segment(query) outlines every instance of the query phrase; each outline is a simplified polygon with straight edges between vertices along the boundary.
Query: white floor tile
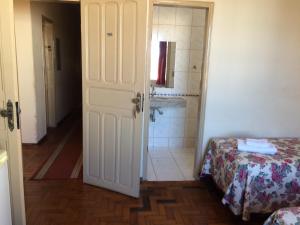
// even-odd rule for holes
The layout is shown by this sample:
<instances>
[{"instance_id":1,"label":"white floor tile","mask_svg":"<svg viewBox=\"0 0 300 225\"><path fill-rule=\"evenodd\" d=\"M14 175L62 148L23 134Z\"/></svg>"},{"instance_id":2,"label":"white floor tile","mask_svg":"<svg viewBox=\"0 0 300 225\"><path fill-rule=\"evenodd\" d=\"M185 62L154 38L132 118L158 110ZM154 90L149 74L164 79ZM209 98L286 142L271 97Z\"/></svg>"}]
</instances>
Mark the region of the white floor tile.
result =
<instances>
[{"instance_id":1,"label":"white floor tile","mask_svg":"<svg viewBox=\"0 0 300 225\"><path fill-rule=\"evenodd\" d=\"M152 158L152 161L154 169L159 169L166 170L171 169L169 170L176 169L177 169L177 165L173 158Z\"/></svg>"},{"instance_id":2,"label":"white floor tile","mask_svg":"<svg viewBox=\"0 0 300 225\"><path fill-rule=\"evenodd\" d=\"M170 169L158 168L156 172L157 174L157 180L160 181L180 181L184 180L184 178L182 174L180 172L178 168L172 169Z\"/></svg>"},{"instance_id":3,"label":"white floor tile","mask_svg":"<svg viewBox=\"0 0 300 225\"><path fill-rule=\"evenodd\" d=\"M151 159L152 158L148 157L147 170L147 180L150 181L156 181L157 179L157 178L154 171Z\"/></svg>"},{"instance_id":4,"label":"white floor tile","mask_svg":"<svg viewBox=\"0 0 300 225\"><path fill-rule=\"evenodd\" d=\"M149 151L149 154L151 158L170 158L172 157L169 151L167 150L153 150Z\"/></svg>"},{"instance_id":5,"label":"white floor tile","mask_svg":"<svg viewBox=\"0 0 300 225\"><path fill-rule=\"evenodd\" d=\"M183 175L185 180L195 180L193 174L193 169L191 168L187 169L181 169L181 171Z\"/></svg>"},{"instance_id":6,"label":"white floor tile","mask_svg":"<svg viewBox=\"0 0 300 225\"><path fill-rule=\"evenodd\" d=\"M149 151L148 168L148 180L157 181L177 181L190 180L194 180L193 174L194 164L194 149L175 149L168 150L165 148L157 148Z\"/></svg>"}]
</instances>

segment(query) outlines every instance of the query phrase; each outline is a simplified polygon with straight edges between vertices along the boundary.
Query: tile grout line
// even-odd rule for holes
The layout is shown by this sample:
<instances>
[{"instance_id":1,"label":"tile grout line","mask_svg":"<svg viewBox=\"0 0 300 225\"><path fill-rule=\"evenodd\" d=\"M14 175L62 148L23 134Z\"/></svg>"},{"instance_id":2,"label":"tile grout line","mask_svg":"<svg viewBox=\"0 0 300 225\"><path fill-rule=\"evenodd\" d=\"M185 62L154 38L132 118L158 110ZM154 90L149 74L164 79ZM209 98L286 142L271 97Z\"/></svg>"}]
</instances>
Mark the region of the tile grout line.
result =
<instances>
[{"instance_id":1,"label":"tile grout line","mask_svg":"<svg viewBox=\"0 0 300 225\"><path fill-rule=\"evenodd\" d=\"M158 181L158 177L155 169L152 161L152 157L150 153L149 152L150 157L149 155L151 165L155 176L155 181Z\"/></svg>"},{"instance_id":2,"label":"tile grout line","mask_svg":"<svg viewBox=\"0 0 300 225\"><path fill-rule=\"evenodd\" d=\"M172 151L168 150L170 152L171 156L175 162L176 165L178 169L184 180L186 179L186 178L181 170L181 169L178 163L173 155Z\"/></svg>"}]
</instances>

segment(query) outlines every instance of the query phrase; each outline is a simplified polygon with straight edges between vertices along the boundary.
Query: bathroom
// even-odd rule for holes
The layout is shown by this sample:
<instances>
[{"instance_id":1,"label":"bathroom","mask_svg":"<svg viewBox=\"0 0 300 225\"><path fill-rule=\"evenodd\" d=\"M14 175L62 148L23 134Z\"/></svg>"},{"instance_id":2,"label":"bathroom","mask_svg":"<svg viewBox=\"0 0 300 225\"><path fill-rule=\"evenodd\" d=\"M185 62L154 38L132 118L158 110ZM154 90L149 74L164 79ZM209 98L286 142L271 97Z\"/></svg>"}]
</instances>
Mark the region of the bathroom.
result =
<instances>
[{"instance_id":1,"label":"bathroom","mask_svg":"<svg viewBox=\"0 0 300 225\"><path fill-rule=\"evenodd\" d=\"M148 148L147 177L149 181L171 181L194 180L194 168L195 152L197 147L199 116L201 93L201 79L203 72L203 64L204 60L207 19L207 10L202 8L196 8L177 6L154 5L153 10L153 18L151 48L150 87L150 112L148 136Z\"/></svg>"}]
</instances>

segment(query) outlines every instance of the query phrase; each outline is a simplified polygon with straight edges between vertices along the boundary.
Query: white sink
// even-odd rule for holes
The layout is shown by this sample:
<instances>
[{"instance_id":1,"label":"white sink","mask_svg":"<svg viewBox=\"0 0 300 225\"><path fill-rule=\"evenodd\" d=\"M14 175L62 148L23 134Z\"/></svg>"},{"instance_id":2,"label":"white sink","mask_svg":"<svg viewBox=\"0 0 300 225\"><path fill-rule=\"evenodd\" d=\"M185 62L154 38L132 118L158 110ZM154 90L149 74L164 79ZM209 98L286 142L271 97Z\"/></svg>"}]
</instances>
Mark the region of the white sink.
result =
<instances>
[{"instance_id":1,"label":"white sink","mask_svg":"<svg viewBox=\"0 0 300 225\"><path fill-rule=\"evenodd\" d=\"M186 107L186 100L184 98L180 97L157 97L155 96L150 98L150 107Z\"/></svg>"}]
</instances>

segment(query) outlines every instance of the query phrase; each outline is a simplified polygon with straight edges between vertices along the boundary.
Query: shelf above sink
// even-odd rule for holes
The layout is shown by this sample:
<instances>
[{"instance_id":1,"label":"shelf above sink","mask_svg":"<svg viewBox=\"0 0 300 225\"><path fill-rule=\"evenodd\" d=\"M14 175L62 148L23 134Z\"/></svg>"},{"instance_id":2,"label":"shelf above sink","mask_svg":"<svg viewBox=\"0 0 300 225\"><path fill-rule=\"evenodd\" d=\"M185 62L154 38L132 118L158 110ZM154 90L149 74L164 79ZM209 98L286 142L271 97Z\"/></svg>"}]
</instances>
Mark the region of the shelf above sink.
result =
<instances>
[{"instance_id":1,"label":"shelf above sink","mask_svg":"<svg viewBox=\"0 0 300 225\"><path fill-rule=\"evenodd\" d=\"M177 107L182 108L186 107L186 100L184 98L180 97L161 97L155 96L150 98L150 107L162 107L160 108L167 107Z\"/></svg>"}]
</instances>

